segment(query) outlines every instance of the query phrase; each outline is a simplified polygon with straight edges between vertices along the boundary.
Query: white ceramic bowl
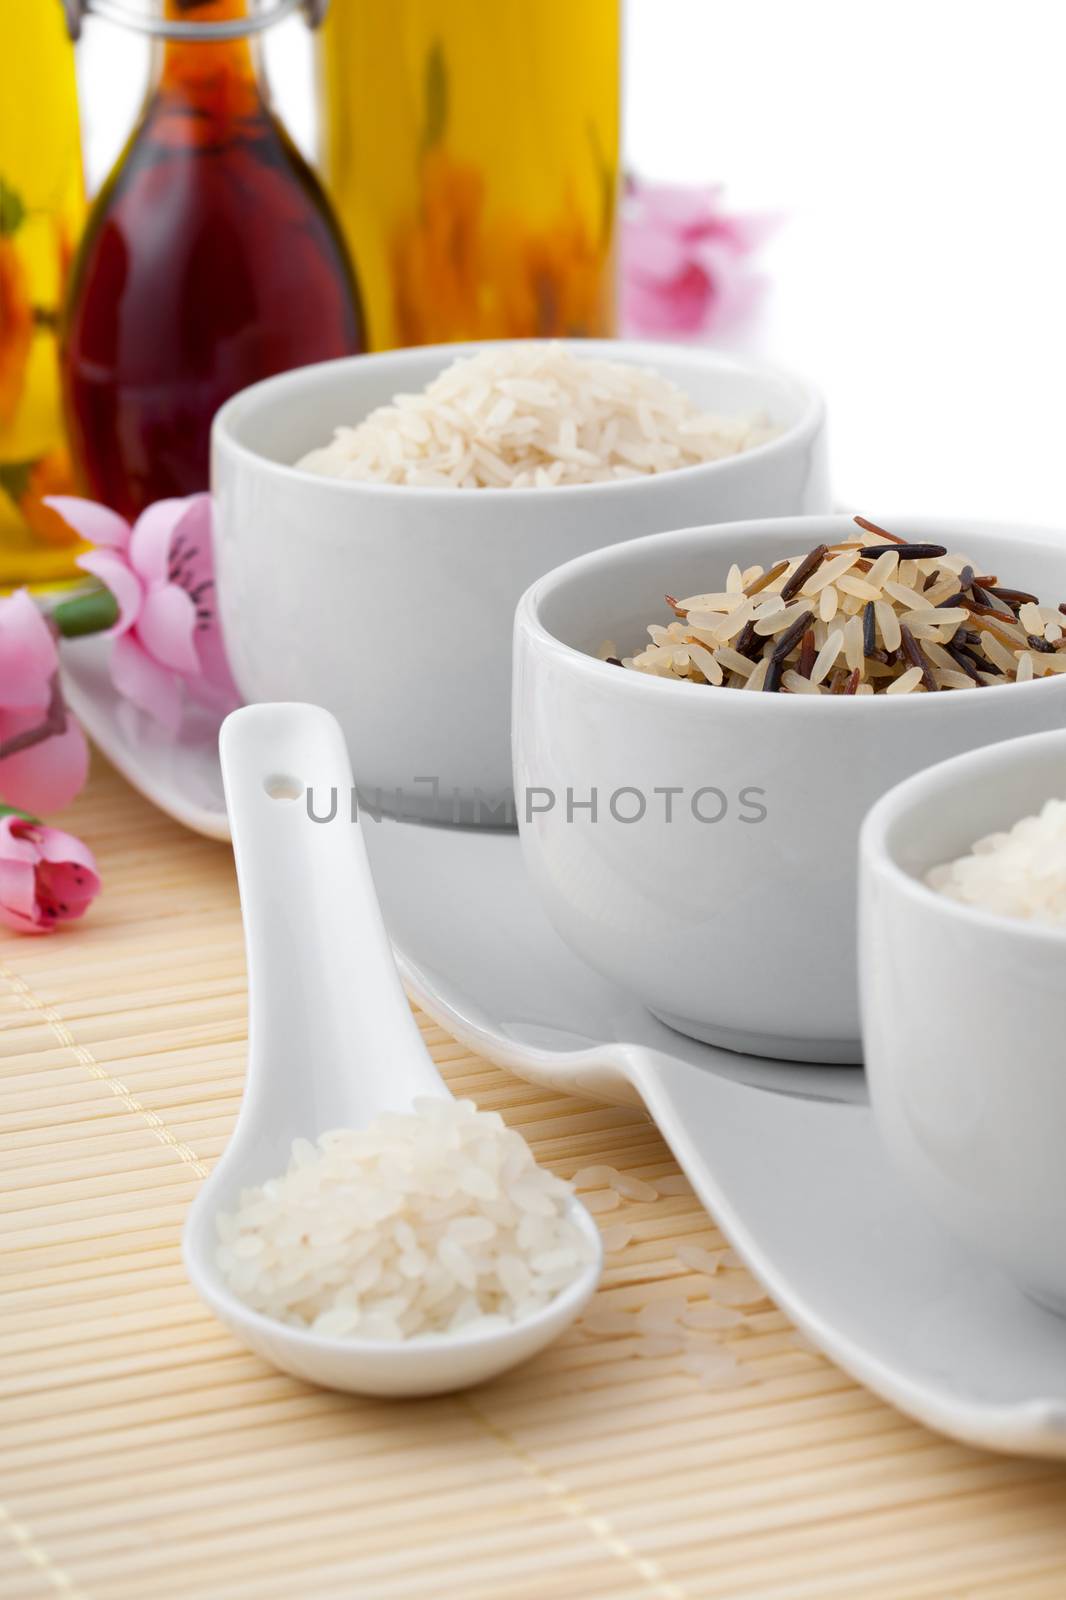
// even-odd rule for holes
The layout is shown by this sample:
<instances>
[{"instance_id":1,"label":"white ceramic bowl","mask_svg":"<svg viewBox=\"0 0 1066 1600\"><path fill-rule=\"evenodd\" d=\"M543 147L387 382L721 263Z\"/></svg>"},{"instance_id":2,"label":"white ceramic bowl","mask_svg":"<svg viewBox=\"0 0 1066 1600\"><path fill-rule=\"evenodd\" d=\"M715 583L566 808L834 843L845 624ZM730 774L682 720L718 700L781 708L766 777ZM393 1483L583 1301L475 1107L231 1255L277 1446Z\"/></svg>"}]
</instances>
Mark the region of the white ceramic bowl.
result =
<instances>
[{"instance_id":1,"label":"white ceramic bowl","mask_svg":"<svg viewBox=\"0 0 1066 1600\"><path fill-rule=\"evenodd\" d=\"M1066 731L1013 740L941 763L895 787L873 808L862 829L860 951L866 1064L875 1113L884 1139L899 1167L938 1217L997 1263L1034 1298L1066 1312L1066 1060L1066 933L964 906L930 889L923 880L929 868L968 853L976 840L1039 810L1048 797L1066 797Z\"/></svg>"},{"instance_id":2,"label":"white ceramic bowl","mask_svg":"<svg viewBox=\"0 0 1066 1600\"><path fill-rule=\"evenodd\" d=\"M359 786L372 805L379 790L386 809L413 815L501 822L510 788L510 664L512 619L517 601L533 579L573 556L625 539L692 522L829 509L824 412L819 396L794 379L698 349L589 340L575 346L580 352L651 365L683 387L700 406L729 413L764 412L781 430L776 438L734 458L638 480L546 490L432 490L327 479L292 466L305 453L398 392L420 389L469 346L425 347L310 366L253 385L220 408L213 429L212 478L217 510L219 599L227 646L241 692L248 701L299 700L321 704L336 715L345 729Z\"/></svg>"},{"instance_id":3,"label":"white ceramic bowl","mask_svg":"<svg viewBox=\"0 0 1066 1600\"><path fill-rule=\"evenodd\" d=\"M854 533L851 519L838 515L681 530L591 554L548 575L524 595L516 616L514 741L516 794L527 870L558 932L590 965L633 991L661 1019L685 1033L732 1049L802 1060L853 1062L860 1059L855 933L858 830L868 806L897 781L950 754L1066 723L1066 677L1010 686L897 697L808 697L713 689L622 670L590 655L608 638L625 654L639 644L648 621L665 620L664 593L689 594L719 588L732 562L763 564ZM984 571L1054 599L1066 593L1066 537L1004 525L899 517L886 520L891 531L967 551ZM598 815L581 807L596 792Z\"/></svg>"}]
</instances>

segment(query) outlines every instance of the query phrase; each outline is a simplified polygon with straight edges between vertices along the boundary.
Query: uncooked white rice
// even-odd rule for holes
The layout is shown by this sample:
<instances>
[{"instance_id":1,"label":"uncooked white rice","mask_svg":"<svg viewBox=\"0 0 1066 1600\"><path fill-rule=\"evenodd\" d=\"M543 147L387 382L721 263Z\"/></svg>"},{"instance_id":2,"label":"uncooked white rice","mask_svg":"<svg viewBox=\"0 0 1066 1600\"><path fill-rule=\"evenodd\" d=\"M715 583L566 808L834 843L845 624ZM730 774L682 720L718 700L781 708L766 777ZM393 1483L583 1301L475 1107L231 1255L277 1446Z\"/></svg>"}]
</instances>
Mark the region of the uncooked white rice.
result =
<instances>
[{"instance_id":1,"label":"uncooked white rice","mask_svg":"<svg viewBox=\"0 0 1066 1600\"><path fill-rule=\"evenodd\" d=\"M387 1114L361 1130L342 1129L322 1135L316 1144L296 1139L288 1172L242 1194L235 1214L219 1214L217 1264L232 1291L258 1312L325 1336L390 1341L501 1329L536 1313L573 1281L592 1258L591 1246L567 1213L570 1186L537 1165L529 1145L496 1114L478 1112L472 1101L423 1098L410 1114Z\"/></svg>"},{"instance_id":2,"label":"uncooked white rice","mask_svg":"<svg viewBox=\"0 0 1066 1600\"><path fill-rule=\"evenodd\" d=\"M764 416L702 413L682 390L658 372L619 362L580 356L560 344L532 343L491 348L456 360L418 394L399 394L355 426L338 427L330 444L311 451L296 464L305 470L346 479L439 488L546 488L646 476L714 461L742 452L774 435Z\"/></svg>"},{"instance_id":3,"label":"uncooked white rice","mask_svg":"<svg viewBox=\"0 0 1066 1600\"><path fill-rule=\"evenodd\" d=\"M1039 813L1021 818L1006 832L991 834L977 841L968 855L931 869L926 876L929 885L951 899L986 910L1055 927L1066 928L1066 800L1055 798L1047 800Z\"/></svg>"}]
</instances>

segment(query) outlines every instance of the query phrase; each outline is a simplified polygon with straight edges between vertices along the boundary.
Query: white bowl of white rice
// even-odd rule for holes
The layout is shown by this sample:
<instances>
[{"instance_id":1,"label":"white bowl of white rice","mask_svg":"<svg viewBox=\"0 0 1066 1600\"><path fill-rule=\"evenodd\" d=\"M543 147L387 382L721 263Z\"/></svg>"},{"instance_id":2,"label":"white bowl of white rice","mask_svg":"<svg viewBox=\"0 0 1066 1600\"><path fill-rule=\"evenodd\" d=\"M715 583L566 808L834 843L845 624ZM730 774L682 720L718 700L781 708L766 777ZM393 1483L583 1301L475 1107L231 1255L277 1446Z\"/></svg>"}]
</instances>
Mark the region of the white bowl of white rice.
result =
<instances>
[{"instance_id":1,"label":"white bowl of white rice","mask_svg":"<svg viewBox=\"0 0 1066 1600\"><path fill-rule=\"evenodd\" d=\"M302 700L324 705L342 722L363 800L372 808L442 821L511 823L510 731L511 629L516 602L531 581L575 555L686 523L829 509L824 407L816 392L793 377L701 349L611 341L523 342L518 345L437 346L352 358L299 369L256 384L228 401L215 418L212 454L220 609L234 675L247 701Z\"/></svg>"},{"instance_id":2,"label":"white bowl of white rice","mask_svg":"<svg viewBox=\"0 0 1066 1600\"><path fill-rule=\"evenodd\" d=\"M862 830L861 956L864 1044L872 1101L883 1139L900 1170L935 1216L972 1245L976 1260L986 1256L1040 1303L1066 1313L1066 731L1056 731L1005 742L940 763L896 786L873 808Z\"/></svg>"}]
</instances>

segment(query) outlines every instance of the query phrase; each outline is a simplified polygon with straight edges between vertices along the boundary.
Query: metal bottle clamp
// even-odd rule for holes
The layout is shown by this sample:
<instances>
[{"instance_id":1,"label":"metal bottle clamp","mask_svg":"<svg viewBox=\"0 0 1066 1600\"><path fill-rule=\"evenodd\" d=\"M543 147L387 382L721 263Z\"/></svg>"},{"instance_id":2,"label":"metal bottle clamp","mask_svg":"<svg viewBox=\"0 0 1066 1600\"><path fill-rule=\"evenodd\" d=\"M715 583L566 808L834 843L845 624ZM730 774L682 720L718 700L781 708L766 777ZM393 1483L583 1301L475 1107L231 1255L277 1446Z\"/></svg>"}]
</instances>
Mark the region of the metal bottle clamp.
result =
<instances>
[{"instance_id":1,"label":"metal bottle clamp","mask_svg":"<svg viewBox=\"0 0 1066 1600\"><path fill-rule=\"evenodd\" d=\"M277 0L261 12L241 18L210 22L182 21L144 15L132 10L120 0L62 0L68 32L75 42L79 37L85 15L92 15L156 38L196 42L219 41L244 37L262 32L296 11L302 11L310 28L317 28L323 19L330 0Z\"/></svg>"}]
</instances>

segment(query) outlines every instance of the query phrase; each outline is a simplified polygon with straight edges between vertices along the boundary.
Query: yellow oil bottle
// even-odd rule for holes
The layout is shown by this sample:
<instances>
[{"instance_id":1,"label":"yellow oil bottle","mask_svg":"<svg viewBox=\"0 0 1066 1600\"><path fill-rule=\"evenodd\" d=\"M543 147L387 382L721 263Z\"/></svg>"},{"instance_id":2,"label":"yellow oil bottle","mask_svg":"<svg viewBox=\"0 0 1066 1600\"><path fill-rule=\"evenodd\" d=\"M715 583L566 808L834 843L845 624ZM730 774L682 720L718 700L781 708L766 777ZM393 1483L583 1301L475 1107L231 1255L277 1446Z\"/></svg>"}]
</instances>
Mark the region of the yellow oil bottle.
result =
<instances>
[{"instance_id":1,"label":"yellow oil bottle","mask_svg":"<svg viewBox=\"0 0 1066 1600\"><path fill-rule=\"evenodd\" d=\"M327 181L359 273L373 348L474 338L608 335L614 331L615 223L619 157L619 0L332 0L319 44Z\"/></svg>"},{"instance_id":2,"label":"yellow oil bottle","mask_svg":"<svg viewBox=\"0 0 1066 1600\"><path fill-rule=\"evenodd\" d=\"M66 276L82 220L84 200L73 53L59 0L0 0L0 588L67 578L75 572L70 529L42 503L44 495L71 491L73 486L61 415L57 345L57 324Z\"/></svg>"}]
</instances>

